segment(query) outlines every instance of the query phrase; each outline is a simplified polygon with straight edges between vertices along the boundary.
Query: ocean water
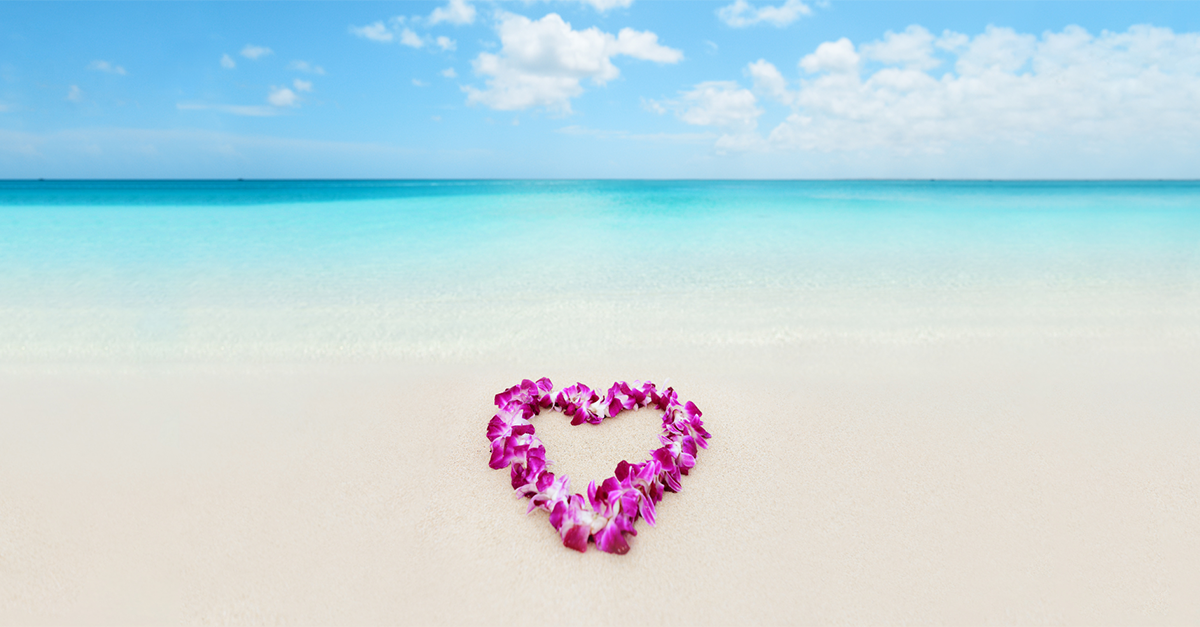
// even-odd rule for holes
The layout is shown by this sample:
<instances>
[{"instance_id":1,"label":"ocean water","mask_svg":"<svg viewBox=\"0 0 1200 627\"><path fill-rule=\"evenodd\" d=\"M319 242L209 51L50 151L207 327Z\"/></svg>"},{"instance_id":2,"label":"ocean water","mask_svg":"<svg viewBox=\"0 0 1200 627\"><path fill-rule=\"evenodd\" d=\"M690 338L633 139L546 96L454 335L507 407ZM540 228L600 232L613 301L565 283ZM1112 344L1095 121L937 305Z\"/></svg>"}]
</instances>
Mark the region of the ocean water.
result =
<instances>
[{"instance_id":1,"label":"ocean water","mask_svg":"<svg viewBox=\"0 0 1200 627\"><path fill-rule=\"evenodd\" d=\"M472 358L522 350L595 351L682 346L800 346L814 342L913 342L1122 338L1128 342L1196 343L1200 331L1200 182L694 181L437 181L0 181L0 363L132 361Z\"/></svg>"}]
</instances>

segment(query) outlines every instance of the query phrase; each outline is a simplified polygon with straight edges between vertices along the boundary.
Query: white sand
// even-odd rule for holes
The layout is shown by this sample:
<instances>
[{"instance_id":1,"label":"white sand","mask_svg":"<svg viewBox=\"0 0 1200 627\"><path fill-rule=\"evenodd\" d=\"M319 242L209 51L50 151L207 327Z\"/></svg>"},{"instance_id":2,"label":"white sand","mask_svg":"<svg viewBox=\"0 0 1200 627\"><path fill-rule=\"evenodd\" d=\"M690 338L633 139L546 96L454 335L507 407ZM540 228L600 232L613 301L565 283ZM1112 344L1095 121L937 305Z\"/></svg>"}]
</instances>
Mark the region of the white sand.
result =
<instances>
[{"instance_id":1,"label":"white sand","mask_svg":"<svg viewBox=\"0 0 1200 627\"><path fill-rule=\"evenodd\" d=\"M396 359L370 363L113 365L10 366L0 379L0 622L8 624L120 623L561 624L941 623L1196 624L1200 621L1200 390L1200 349L1163 342L1036 338L894 342L838 341L696 346L597 356L531 350L475 359ZM512 497L506 472L489 470L485 434L493 394L523 378L546 375L560 386L577 380L603 387L620 378L669 378L683 397L699 404L714 437L680 494L667 494L654 529L642 522L627 556L563 549L543 512L524 516L525 502ZM623 455L636 455L654 445L655 417L646 410L598 427L565 428L558 413L536 419L553 458L581 490L589 476L600 480Z\"/></svg>"}]
</instances>

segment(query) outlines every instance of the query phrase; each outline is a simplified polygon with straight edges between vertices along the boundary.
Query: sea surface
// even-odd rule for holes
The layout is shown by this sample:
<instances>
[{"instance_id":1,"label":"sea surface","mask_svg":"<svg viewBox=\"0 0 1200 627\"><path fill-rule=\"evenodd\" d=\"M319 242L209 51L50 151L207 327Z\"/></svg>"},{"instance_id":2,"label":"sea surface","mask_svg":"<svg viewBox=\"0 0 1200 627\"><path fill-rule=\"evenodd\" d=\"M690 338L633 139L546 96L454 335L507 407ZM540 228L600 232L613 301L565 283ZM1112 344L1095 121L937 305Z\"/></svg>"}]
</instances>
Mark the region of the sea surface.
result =
<instances>
[{"instance_id":1,"label":"sea surface","mask_svg":"<svg viewBox=\"0 0 1200 627\"><path fill-rule=\"evenodd\" d=\"M366 360L417 358L467 359L522 350L603 351L702 345L800 346L816 342L1074 341L1105 338L1195 346L1200 340L1200 182L710 181L0 181L0 363Z\"/></svg>"}]
</instances>

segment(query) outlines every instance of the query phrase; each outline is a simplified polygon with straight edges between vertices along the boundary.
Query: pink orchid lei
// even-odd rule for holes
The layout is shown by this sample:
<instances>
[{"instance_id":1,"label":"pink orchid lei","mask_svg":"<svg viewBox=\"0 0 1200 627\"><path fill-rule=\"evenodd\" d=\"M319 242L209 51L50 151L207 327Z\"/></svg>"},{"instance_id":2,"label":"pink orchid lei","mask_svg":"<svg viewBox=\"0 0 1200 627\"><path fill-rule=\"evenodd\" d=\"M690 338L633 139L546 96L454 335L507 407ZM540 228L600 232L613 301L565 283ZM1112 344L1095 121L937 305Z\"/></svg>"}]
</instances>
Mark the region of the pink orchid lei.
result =
<instances>
[{"instance_id":1,"label":"pink orchid lei","mask_svg":"<svg viewBox=\"0 0 1200 627\"><path fill-rule=\"evenodd\" d=\"M561 535L564 546L584 553L590 540L602 551L624 555L630 548L624 534L638 535L633 525L639 517L655 525L655 507L666 491L677 492L681 489L680 479L694 467L698 448L706 448L711 434L704 429L700 411L692 401L681 403L672 387L660 392L651 381L640 385L617 381L603 397L581 383L564 388L555 397L551 380L543 378L535 382L527 379L495 396L495 404L501 409L489 422L487 434L492 451L489 467L499 470L511 465L511 483L518 496L530 499L528 513L540 508L550 513L549 521ZM598 486L590 481L586 497L570 491L569 477L548 472L545 448L529 420L544 409L556 409L571 418L571 425L598 424L622 411L650 406L663 410L661 447L652 451L649 459L640 463L619 462L614 475Z\"/></svg>"}]
</instances>

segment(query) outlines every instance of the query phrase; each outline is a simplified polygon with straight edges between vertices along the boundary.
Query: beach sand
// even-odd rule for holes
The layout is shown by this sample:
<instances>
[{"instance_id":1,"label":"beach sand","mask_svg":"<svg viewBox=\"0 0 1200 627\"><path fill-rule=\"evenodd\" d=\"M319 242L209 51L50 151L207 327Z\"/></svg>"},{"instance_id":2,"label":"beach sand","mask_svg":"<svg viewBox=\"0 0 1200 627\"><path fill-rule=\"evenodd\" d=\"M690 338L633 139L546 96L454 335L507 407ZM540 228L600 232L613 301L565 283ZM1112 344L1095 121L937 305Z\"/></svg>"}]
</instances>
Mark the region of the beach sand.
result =
<instances>
[{"instance_id":1,"label":"beach sand","mask_svg":"<svg viewBox=\"0 0 1200 627\"><path fill-rule=\"evenodd\" d=\"M884 341L862 333L813 341L675 346L576 353L553 344L467 358L163 363L10 365L0 379L4 435L0 444L0 622L7 624L825 624L1196 624L1200 619L1200 385L1200 353L1193 342L1123 337L985 336ZM507 472L490 470L485 432L494 394L524 377L605 387L616 379L665 379L701 407L713 438L679 493L665 496L654 528L641 521L627 556L566 550L542 512L525 515L526 500L513 498ZM560 413L534 419L550 453L577 491L627 456L640 459L655 443L657 417L645 409L596 426L568 427Z\"/></svg>"}]
</instances>

